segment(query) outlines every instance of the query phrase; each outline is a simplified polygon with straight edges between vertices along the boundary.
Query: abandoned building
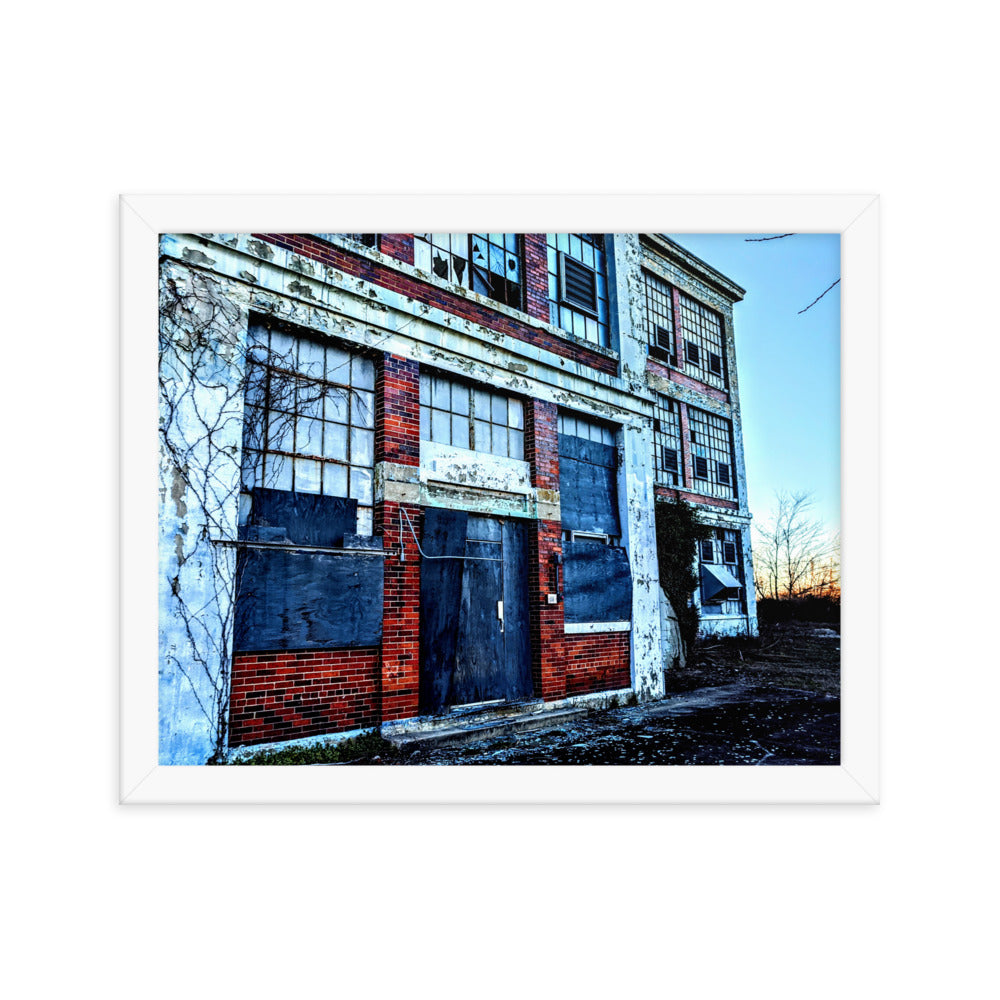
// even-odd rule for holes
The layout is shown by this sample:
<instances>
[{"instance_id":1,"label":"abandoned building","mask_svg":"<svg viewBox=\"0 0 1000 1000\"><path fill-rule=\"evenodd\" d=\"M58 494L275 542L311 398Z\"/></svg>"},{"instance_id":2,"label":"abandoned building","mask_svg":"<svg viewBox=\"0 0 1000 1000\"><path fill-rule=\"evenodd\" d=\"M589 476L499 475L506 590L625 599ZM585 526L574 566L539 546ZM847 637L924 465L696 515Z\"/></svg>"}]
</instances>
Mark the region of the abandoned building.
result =
<instances>
[{"instance_id":1,"label":"abandoned building","mask_svg":"<svg viewBox=\"0 0 1000 1000\"><path fill-rule=\"evenodd\" d=\"M160 241L160 761L166 764L202 764L241 747L382 727L383 732L434 725L450 713L521 705L534 712L619 697L657 698L680 651L675 615L658 584L654 515L657 500L680 497L695 505L713 532L699 552L701 629L751 635L757 628L732 313L744 290L665 236L655 234L257 234L162 235Z\"/></svg>"}]
</instances>

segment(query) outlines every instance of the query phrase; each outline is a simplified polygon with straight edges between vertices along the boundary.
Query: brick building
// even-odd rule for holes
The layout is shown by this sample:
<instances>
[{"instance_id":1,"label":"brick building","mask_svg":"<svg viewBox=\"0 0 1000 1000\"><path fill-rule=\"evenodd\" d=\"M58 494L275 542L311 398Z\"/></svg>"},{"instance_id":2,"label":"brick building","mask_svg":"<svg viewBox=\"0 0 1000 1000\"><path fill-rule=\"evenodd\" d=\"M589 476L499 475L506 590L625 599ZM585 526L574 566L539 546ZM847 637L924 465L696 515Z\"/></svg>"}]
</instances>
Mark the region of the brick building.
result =
<instances>
[{"instance_id":1,"label":"brick building","mask_svg":"<svg viewBox=\"0 0 1000 1000\"><path fill-rule=\"evenodd\" d=\"M658 586L654 522L656 499L679 496L697 505L714 532L699 552L703 630L754 633L756 626L732 310L744 290L664 236L627 234L324 234L163 235L160 262L160 760L199 764L232 748L369 728L429 726L457 711L538 710L632 694L644 700L663 695L664 673L680 653L673 613Z\"/></svg>"}]
</instances>

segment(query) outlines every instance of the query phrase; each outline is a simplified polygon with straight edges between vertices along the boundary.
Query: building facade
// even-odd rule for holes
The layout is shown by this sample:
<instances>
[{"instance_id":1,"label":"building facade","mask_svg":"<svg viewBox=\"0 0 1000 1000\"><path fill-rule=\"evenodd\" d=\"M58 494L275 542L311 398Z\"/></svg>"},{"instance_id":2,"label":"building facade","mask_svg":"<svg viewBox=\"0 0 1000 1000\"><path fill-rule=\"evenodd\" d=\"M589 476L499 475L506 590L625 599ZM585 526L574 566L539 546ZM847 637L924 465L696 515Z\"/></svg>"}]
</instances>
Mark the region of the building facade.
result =
<instances>
[{"instance_id":1,"label":"building facade","mask_svg":"<svg viewBox=\"0 0 1000 1000\"><path fill-rule=\"evenodd\" d=\"M663 696L665 672L681 652L672 609L659 588L655 539L656 500L680 497L696 505L713 532L698 554L702 629L722 633L755 633L756 625L732 312L744 291L664 236L627 234L326 234L164 235L160 260L160 762L199 765L237 748L361 730L432 726L456 711L547 710L579 702Z\"/></svg>"}]
</instances>

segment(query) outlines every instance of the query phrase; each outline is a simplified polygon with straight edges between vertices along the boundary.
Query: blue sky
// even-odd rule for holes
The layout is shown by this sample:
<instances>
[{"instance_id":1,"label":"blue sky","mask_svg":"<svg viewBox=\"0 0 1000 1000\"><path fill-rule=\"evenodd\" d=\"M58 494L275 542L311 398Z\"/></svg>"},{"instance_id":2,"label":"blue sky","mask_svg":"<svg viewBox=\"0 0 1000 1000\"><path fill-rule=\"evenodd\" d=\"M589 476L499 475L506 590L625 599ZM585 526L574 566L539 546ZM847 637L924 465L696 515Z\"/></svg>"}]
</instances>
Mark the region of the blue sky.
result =
<instances>
[{"instance_id":1,"label":"blue sky","mask_svg":"<svg viewBox=\"0 0 1000 1000\"><path fill-rule=\"evenodd\" d=\"M801 234L765 242L746 242L747 238L776 234L668 234L676 241L747 290L744 300L734 307L734 322L750 508L758 525L769 518L776 490L814 492L815 513L833 532L840 529L840 307L839 284L802 315L797 314L840 276L840 234Z\"/></svg>"}]
</instances>

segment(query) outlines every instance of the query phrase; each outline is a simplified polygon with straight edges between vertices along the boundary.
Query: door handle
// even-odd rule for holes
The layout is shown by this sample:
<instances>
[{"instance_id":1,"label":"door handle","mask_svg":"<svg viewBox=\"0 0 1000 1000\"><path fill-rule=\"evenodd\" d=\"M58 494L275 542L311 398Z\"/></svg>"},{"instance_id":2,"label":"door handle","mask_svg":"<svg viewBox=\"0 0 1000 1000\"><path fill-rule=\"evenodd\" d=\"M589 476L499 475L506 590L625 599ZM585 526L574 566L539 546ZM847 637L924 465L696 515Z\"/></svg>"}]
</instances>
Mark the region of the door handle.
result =
<instances>
[{"instance_id":1,"label":"door handle","mask_svg":"<svg viewBox=\"0 0 1000 1000\"><path fill-rule=\"evenodd\" d=\"M504 602L501 600L497 602L497 615L500 625L500 630L502 634L504 631Z\"/></svg>"}]
</instances>

